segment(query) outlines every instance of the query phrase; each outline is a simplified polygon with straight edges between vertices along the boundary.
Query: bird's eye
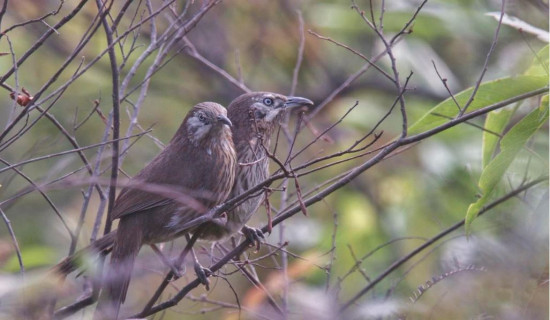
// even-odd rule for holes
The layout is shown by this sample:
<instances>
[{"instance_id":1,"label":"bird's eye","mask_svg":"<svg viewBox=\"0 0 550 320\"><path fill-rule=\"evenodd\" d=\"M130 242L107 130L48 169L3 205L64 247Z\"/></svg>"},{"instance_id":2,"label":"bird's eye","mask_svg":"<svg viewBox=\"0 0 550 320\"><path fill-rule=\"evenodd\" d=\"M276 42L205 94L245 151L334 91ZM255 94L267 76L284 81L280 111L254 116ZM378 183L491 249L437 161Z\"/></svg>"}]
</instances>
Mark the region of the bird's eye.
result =
<instances>
[{"instance_id":1,"label":"bird's eye","mask_svg":"<svg viewBox=\"0 0 550 320\"><path fill-rule=\"evenodd\" d=\"M271 98L264 98L263 103L265 104L263 105L270 106L273 104L273 99Z\"/></svg>"},{"instance_id":2,"label":"bird's eye","mask_svg":"<svg viewBox=\"0 0 550 320\"><path fill-rule=\"evenodd\" d=\"M201 112L198 116L199 120L204 123L206 119L205 118L205 117Z\"/></svg>"}]
</instances>

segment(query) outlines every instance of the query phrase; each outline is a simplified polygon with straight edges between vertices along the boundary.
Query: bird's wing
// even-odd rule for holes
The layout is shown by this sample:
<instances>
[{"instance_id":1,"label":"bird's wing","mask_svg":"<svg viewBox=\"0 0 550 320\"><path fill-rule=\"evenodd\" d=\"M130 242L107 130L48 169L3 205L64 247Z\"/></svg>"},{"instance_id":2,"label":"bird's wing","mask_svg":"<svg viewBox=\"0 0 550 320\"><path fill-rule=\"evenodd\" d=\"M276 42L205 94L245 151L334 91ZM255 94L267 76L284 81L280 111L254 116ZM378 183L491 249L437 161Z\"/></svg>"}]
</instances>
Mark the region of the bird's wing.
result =
<instances>
[{"instance_id":1,"label":"bird's wing","mask_svg":"<svg viewBox=\"0 0 550 320\"><path fill-rule=\"evenodd\" d=\"M190 178L185 174L185 169L178 172L172 172L165 169L169 167L169 158L165 149L158 155L143 169L131 180L129 186L123 188L115 202L110 219L114 220L127 215L151 209L169 204L175 202L172 198L164 196L158 193L150 192L139 188L152 184L155 185L179 185L185 187Z\"/></svg>"},{"instance_id":2,"label":"bird's wing","mask_svg":"<svg viewBox=\"0 0 550 320\"><path fill-rule=\"evenodd\" d=\"M201 186L203 180L200 176L201 170L192 170L188 167L174 169L172 163L174 155L170 155L167 151L168 146L158 155L143 169L131 180L130 184L121 191L115 203L111 216L112 220L131 214L145 211L157 208L163 206L172 205L175 207L193 207L194 198L188 194L188 204L180 197L185 197L185 190L198 190ZM152 191L148 191L147 187L154 189L157 188L160 193Z\"/></svg>"},{"instance_id":3,"label":"bird's wing","mask_svg":"<svg viewBox=\"0 0 550 320\"><path fill-rule=\"evenodd\" d=\"M143 211L166 205L174 201L174 200L160 195L132 188L124 188L121 192L115 203L111 216L112 221L126 215Z\"/></svg>"}]
</instances>

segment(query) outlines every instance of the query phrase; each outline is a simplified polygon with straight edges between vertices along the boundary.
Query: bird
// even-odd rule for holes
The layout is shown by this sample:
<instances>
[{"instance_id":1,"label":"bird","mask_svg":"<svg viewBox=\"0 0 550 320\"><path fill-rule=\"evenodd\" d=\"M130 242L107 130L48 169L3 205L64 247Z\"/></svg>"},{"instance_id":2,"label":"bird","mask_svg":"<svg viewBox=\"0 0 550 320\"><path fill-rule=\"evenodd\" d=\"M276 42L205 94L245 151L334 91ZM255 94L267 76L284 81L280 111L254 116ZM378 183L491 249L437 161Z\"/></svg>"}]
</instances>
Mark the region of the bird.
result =
<instances>
[{"instance_id":1,"label":"bird","mask_svg":"<svg viewBox=\"0 0 550 320\"><path fill-rule=\"evenodd\" d=\"M111 220L119 220L118 229L106 237L106 242L112 242L112 252L109 268L105 277L104 289L96 310L96 319L117 319L121 303L125 300L135 259L142 245L169 241L193 231L198 226L189 224L212 208L226 200L234 183L236 167L236 153L232 137L231 122L224 107L214 102L203 102L196 105L190 110L177 131L165 148L122 189L115 202L111 214Z\"/></svg>"},{"instance_id":2,"label":"bird","mask_svg":"<svg viewBox=\"0 0 550 320\"><path fill-rule=\"evenodd\" d=\"M308 107L313 106L313 102L307 98L290 96L269 92L252 92L243 94L234 99L227 107L227 116L232 124L231 129L237 157L237 164L235 168L235 176L228 199L236 197L269 177L269 159L266 152L270 148L272 135L279 125L285 113L294 108L303 106ZM240 232L246 236L251 242L259 242L264 237L262 232L258 229L247 226L246 224L264 200L264 192L249 197L235 207L226 212L223 219L204 222L201 227L200 239L214 241L221 241ZM106 253L112 250L117 232L116 230L98 239L87 247L80 250L74 255L66 258L54 267L55 272L62 275L66 275L75 270L78 266L76 262L84 255L94 252Z\"/></svg>"},{"instance_id":3,"label":"bird","mask_svg":"<svg viewBox=\"0 0 550 320\"><path fill-rule=\"evenodd\" d=\"M232 130L237 156L238 165L236 171L235 182L228 199L232 199L267 179L269 175L269 158L266 151L270 148L272 134L279 125L284 114L293 108L300 107L313 107L313 102L307 98L290 96L269 92L253 92L240 95L231 102L227 107L229 119L233 122ZM261 241L264 236L260 229L250 227L246 224L264 200L265 194L261 192L248 198L234 208L227 212L227 221L223 223L207 222L201 235L202 239L221 241L241 231L252 243Z\"/></svg>"}]
</instances>

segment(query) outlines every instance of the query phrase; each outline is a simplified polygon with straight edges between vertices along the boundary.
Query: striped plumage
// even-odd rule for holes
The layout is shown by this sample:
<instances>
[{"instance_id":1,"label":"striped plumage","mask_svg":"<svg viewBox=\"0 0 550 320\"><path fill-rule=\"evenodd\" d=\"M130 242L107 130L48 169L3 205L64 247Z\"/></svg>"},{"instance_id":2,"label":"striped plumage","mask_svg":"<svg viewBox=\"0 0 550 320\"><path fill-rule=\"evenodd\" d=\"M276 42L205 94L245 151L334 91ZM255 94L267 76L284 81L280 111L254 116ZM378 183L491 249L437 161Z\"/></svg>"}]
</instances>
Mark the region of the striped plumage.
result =
<instances>
[{"instance_id":1,"label":"striped plumage","mask_svg":"<svg viewBox=\"0 0 550 320\"><path fill-rule=\"evenodd\" d=\"M310 100L298 97L288 97L279 94L267 92L255 92L241 95L232 101L228 107L228 116L233 124L232 130L237 154L237 166L235 182L228 199L239 195L245 191L266 180L269 176L269 159L266 155L265 149L270 150L272 134L279 124L284 113L290 108L300 106L309 106L313 104ZM232 235L242 229L257 210L264 199L264 193L260 191L247 199L228 213L226 224L212 224L202 233L202 238L213 240L218 240Z\"/></svg>"},{"instance_id":2,"label":"striped plumage","mask_svg":"<svg viewBox=\"0 0 550 320\"><path fill-rule=\"evenodd\" d=\"M120 219L114 242L110 266L105 283L105 289L97 309L96 318L116 319L120 305L125 299L135 258L142 245L168 241L192 230L188 223L204 214L207 210L224 201L229 194L234 181L236 162L236 156L230 128L231 123L227 117L226 111L220 104L205 102L197 105L189 112L175 135L163 151L132 179L129 185L120 192L112 211L112 219Z\"/></svg>"}]
</instances>

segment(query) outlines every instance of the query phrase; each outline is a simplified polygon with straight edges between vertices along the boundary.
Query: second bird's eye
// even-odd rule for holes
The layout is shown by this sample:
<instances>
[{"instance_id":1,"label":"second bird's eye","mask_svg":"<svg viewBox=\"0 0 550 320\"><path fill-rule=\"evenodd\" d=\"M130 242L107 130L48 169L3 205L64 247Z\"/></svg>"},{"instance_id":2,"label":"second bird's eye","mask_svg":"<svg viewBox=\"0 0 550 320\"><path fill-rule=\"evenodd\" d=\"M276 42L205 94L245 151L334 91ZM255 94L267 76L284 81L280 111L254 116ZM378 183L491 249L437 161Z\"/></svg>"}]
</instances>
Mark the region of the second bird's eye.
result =
<instances>
[{"instance_id":1,"label":"second bird's eye","mask_svg":"<svg viewBox=\"0 0 550 320\"><path fill-rule=\"evenodd\" d=\"M273 99L271 98L265 98L263 101L263 103L267 106L271 106L273 103Z\"/></svg>"}]
</instances>

